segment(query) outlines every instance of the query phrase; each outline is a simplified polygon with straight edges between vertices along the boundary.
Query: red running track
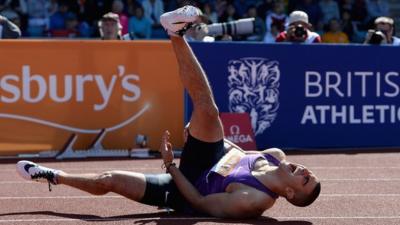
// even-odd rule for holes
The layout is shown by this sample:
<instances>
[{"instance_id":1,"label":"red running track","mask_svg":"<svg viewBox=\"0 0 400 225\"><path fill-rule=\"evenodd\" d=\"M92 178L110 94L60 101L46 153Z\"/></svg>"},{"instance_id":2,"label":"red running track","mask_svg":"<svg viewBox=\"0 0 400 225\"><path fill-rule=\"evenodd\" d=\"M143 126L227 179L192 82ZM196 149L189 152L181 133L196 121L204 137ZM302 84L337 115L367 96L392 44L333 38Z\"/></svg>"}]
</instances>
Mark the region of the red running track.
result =
<instances>
[{"instance_id":1,"label":"red running track","mask_svg":"<svg viewBox=\"0 0 400 225\"><path fill-rule=\"evenodd\" d=\"M15 172L15 162L0 162L0 224L55 224L59 225L76 224L180 224L184 225L201 224L255 224L300 225L321 224L350 225L368 224L373 225L400 224L400 153L373 153L369 154L334 154L312 155L288 155L289 160L303 164L309 167L322 180L322 189L321 196L312 206L305 208L298 208L291 205L283 199L278 200L276 205L271 209L265 212L261 218L253 220L226 220L211 218L195 218L166 212L125 199L115 194L110 194L103 196L92 196L84 192L64 186L54 186L52 192L48 191L47 185L22 180ZM120 160L44 162L43 165L56 168L75 173L94 172L100 172L108 170L128 170L146 173L157 173L162 172L160 166L161 160Z\"/></svg>"}]
</instances>

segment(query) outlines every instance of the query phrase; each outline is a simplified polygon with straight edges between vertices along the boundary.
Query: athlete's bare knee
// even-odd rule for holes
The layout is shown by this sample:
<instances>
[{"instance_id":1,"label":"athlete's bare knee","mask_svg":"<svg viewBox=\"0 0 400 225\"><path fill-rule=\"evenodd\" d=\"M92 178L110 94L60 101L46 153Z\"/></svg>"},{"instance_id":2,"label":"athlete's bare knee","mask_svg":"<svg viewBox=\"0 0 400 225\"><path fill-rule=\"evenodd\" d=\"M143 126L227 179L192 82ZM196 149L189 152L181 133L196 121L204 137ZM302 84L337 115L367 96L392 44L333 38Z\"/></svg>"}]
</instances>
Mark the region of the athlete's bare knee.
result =
<instances>
[{"instance_id":1,"label":"athlete's bare knee","mask_svg":"<svg viewBox=\"0 0 400 225\"><path fill-rule=\"evenodd\" d=\"M112 190L114 185L115 185L115 181L114 177L115 173L112 171L106 171L108 172L104 172L98 175L95 179L96 182L99 187L99 194L105 194L111 191Z\"/></svg>"}]
</instances>

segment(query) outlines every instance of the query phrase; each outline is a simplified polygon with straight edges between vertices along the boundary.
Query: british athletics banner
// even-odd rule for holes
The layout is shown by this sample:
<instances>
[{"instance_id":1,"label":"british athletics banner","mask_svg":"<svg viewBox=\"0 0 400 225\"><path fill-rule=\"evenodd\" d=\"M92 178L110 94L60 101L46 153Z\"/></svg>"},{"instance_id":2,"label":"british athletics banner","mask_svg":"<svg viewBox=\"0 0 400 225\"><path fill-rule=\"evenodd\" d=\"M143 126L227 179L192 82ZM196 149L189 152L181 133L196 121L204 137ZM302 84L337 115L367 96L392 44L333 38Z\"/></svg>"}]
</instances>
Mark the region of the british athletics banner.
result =
<instances>
[{"instance_id":1,"label":"british athletics banner","mask_svg":"<svg viewBox=\"0 0 400 225\"><path fill-rule=\"evenodd\" d=\"M199 43L195 42L190 44L207 74L220 112L248 113L256 139L258 150L270 147L293 148L351 148L396 147L400 146L399 132L400 128L400 64L398 60L400 48L388 46L334 45L310 45L282 44L276 45L237 43ZM192 104L186 104L186 117L190 114Z\"/></svg>"}]
</instances>

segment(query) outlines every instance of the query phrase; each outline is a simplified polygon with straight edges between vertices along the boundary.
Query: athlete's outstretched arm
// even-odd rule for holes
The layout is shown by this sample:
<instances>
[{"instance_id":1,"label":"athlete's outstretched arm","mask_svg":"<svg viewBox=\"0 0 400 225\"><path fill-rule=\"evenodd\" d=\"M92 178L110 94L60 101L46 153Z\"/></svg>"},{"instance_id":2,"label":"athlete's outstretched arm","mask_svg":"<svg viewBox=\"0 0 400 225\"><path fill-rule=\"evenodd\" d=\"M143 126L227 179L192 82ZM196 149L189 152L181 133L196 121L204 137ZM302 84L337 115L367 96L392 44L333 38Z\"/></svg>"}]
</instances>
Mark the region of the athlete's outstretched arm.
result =
<instances>
[{"instance_id":1,"label":"athlete's outstretched arm","mask_svg":"<svg viewBox=\"0 0 400 225\"><path fill-rule=\"evenodd\" d=\"M211 142L220 141L223 137L223 129L222 124L219 118L219 111L214 101L213 94L206 76L202 68L187 42L184 38L180 37L171 36L171 40L175 53L179 67L179 73L182 83L192 100L193 104L193 110L190 122L189 130L191 135L203 141Z\"/></svg>"}]
</instances>

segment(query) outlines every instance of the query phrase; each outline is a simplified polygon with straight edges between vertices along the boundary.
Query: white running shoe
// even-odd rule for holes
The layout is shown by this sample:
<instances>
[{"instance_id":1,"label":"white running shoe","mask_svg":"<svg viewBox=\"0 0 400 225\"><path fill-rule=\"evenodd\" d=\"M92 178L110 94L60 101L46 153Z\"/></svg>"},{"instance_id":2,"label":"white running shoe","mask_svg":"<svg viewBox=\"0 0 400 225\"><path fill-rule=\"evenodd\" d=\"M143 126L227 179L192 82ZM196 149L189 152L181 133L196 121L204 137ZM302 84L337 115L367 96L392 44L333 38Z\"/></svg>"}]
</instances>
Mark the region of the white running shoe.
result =
<instances>
[{"instance_id":1,"label":"white running shoe","mask_svg":"<svg viewBox=\"0 0 400 225\"><path fill-rule=\"evenodd\" d=\"M38 165L38 164L28 161L19 161L16 166L17 171L19 175L23 178L27 180L35 180L33 181L48 183L49 185L49 191L51 191L51 184L53 185L57 185L57 180L56 178L57 174L61 172L60 170L57 170Z\"/></svg>"},{"instance_id":2,"label":"white running shoe","mask_svg":"<svg viewBox=\"0 0 400 225\"><path fill-rule=\"evenodd\" d=\"M188 30L192 25L199 17L202 13L199 9L193 6L188 5L173 11L162 14L160 18L160 22L162 26L166 29L169 35L178 36L182 36L186 30Z\"/></svg>"}]
</instances>

